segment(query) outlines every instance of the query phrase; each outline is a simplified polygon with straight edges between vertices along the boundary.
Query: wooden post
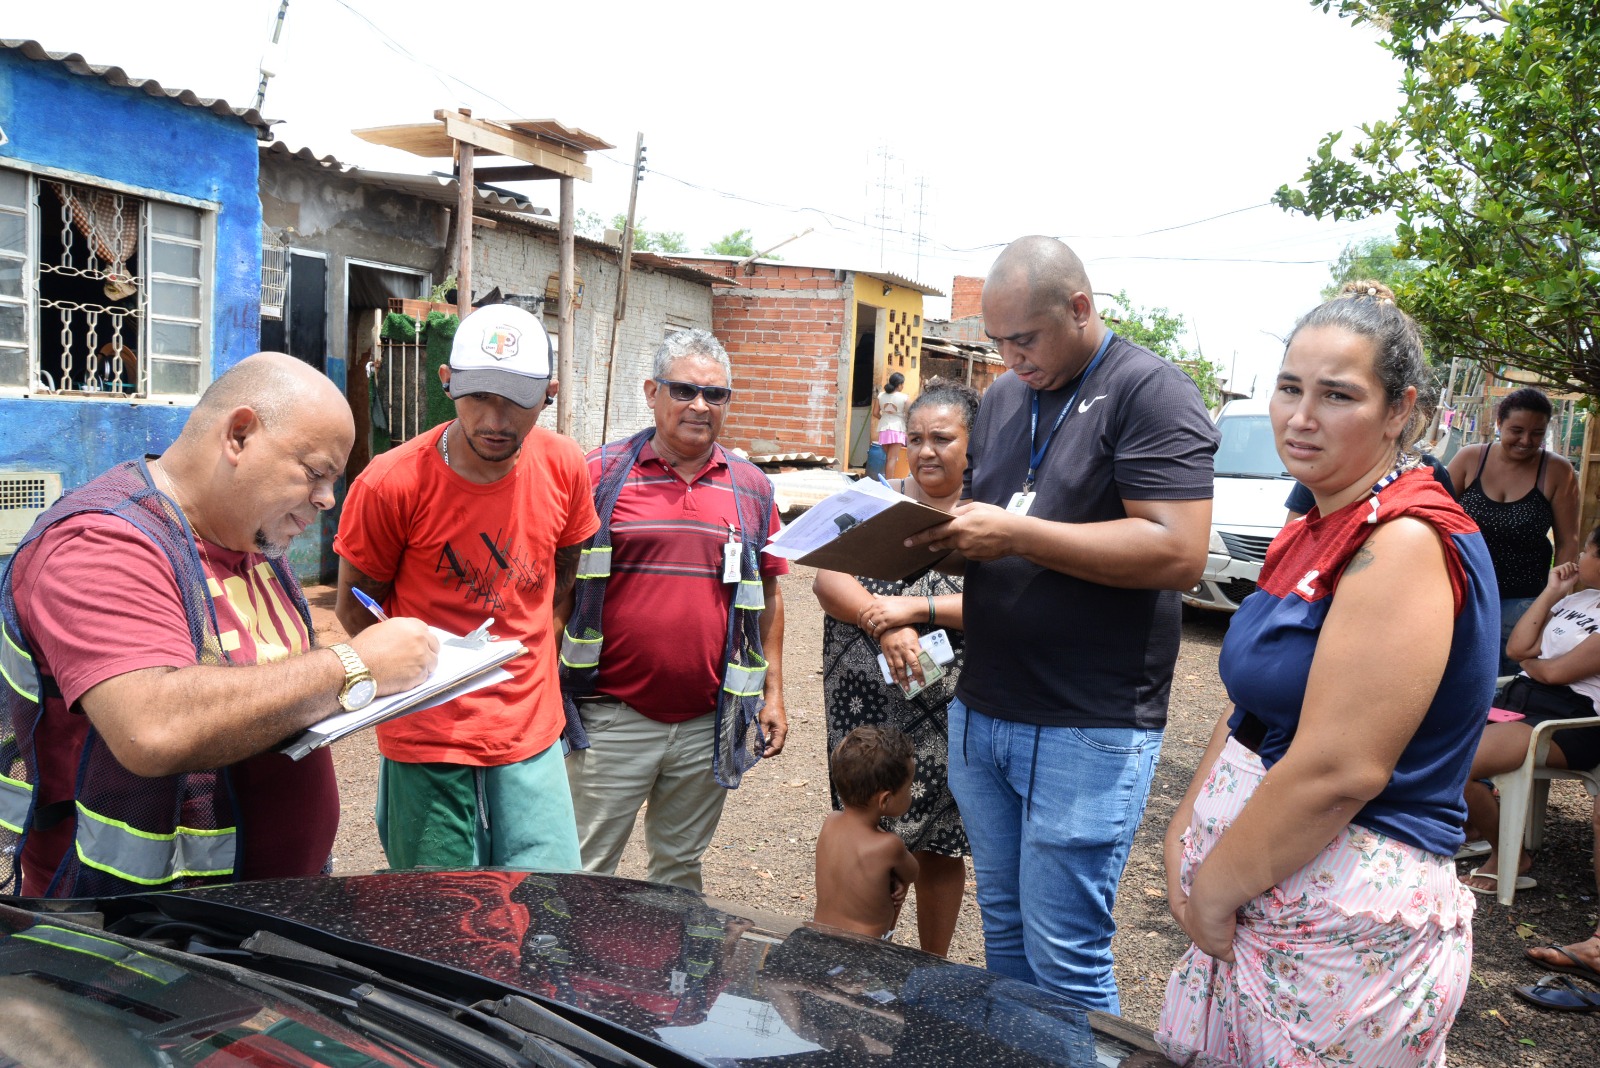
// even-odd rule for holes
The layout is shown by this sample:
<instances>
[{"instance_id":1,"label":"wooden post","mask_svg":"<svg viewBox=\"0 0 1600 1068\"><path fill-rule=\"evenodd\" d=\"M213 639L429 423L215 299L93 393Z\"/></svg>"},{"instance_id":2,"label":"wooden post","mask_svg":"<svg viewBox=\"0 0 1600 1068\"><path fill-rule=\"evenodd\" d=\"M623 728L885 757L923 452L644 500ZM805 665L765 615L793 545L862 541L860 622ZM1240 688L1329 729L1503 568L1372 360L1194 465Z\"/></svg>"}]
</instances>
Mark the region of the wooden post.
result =
<instances>
[{"instance_id":1,"label":"wooden post","mask_svg":"<svg viewBox=\"0 0 1600 1068\"><path fill-rule=\"evenodd\" d=\"M463 320L471 311L472 222L475 199L474 170L474 148L469 142L456 141L455 145L458 157L457 177L458 181L458 203L457 308L458 314ZM464 114L471 114L463 109Z\"/></svg>"},{"instance_id":2,"label":"wooden post","mask_svg":"<svg viewBox=\"0 0 1600 1068\"><path fill-rule=\"evenodd\" d=\"M574 178L567 176L559 178L559 199L558 360L557 431L572 437L573 405L576 394L574 353L575 255L575 237Z\"/></svg>"},{"instance_id":3,"label":"wooden post","mask_svg":"<svg viewBox=\"0 0 1600 1068\"><path fill-rule=\"evenodd\" d=\"M622 235L621 264L606 370L606 379L602 425L602 443L609 437L609 420L615 361L617 357L621 325L625 316L627 292L631 268L638 187L641 180L644 148L643 133L637 135L633 177L625 227Z\"/></svg>"}]
</instances>

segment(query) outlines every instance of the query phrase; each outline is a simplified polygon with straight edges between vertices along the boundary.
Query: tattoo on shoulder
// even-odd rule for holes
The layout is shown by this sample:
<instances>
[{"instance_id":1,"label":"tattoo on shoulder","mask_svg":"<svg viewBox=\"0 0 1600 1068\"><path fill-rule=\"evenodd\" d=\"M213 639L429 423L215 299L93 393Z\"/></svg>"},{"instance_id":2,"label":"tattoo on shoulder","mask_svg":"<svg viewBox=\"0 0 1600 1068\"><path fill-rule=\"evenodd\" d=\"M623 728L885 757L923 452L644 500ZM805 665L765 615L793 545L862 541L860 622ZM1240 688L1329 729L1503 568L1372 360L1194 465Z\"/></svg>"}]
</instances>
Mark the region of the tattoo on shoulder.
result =
<instances>
[{"instance_id":1,"label":"tattoo on shoulder","mask_svg":"<svg viewBox=\"0 0 1600 1068\"><path fill-rule=\"evenodd\" d=\"M1369 566L1376 559L1369 546L1363 545L1356 552L1345 568L1345 575L1355 574Z\"/></svg>"}]
</instances>

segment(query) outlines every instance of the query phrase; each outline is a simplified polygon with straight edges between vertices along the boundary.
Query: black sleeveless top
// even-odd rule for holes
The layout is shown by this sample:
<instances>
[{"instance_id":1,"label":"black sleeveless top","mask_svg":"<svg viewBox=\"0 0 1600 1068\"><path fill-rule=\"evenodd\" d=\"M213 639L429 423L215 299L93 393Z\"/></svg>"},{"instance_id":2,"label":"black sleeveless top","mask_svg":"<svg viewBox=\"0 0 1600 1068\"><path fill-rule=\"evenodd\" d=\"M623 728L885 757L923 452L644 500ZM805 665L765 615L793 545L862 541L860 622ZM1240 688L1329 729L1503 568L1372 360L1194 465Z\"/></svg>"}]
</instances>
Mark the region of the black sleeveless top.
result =
<instances>
[{"instance_id":1,"label":"black sleeveless top","mask_svg":"<svg viewBox=\"0 0 1600 1068\"><path fill-rule=\"evenodd\" d=\"M1553 526L1554 514L1550 501L1540 489L1548 453L1542 451L1533 489L1516 501L1498 502L1488 497L1481 488L1481 479L1492 444L1484 448L1476 476L1460 496L1459 504L1479 526L1493 562L1501 599L1537 597L1546 586L1553 557L1553 550L1548 536Z\"/></svg>"}]
</instances>

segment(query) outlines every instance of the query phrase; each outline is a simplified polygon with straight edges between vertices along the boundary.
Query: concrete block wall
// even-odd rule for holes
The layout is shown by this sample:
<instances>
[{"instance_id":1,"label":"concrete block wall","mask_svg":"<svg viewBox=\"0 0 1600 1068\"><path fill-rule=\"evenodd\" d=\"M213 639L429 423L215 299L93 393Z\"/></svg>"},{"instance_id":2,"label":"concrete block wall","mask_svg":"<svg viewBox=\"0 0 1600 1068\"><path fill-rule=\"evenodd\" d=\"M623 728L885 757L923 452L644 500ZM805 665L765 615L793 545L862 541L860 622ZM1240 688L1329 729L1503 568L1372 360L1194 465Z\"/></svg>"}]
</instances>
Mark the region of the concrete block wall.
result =
<instances>
[{"instance_id":1,"label":"concrete block wall","mask_svg":"<svg viewBox=\"0 0 1600 1068\"><path fill-rule=\"evenodd\" d=\"M573 403L573 437L586 449L629 435L654 421L644 401L642 385L652 374L654 352L667 334L690 327L714 329L711 290L706 283L635 266L629 283L626 313L621 323L615 371L611 383L610 418L605 418L606 372L620 270L619 254L578 243L574 267L585 285L581 304L574 316L574 381L560 384ZM559 251L556 233L503 220L493 230L480 226L474 232L473 289L480 293L499 286L504 293L543 295L548 276L559 272ZM545 307L544 323L554 341L559 330L553 302ZM541 419L541 425L554 429L555 405Z\"/></svg>"}]
</instances>

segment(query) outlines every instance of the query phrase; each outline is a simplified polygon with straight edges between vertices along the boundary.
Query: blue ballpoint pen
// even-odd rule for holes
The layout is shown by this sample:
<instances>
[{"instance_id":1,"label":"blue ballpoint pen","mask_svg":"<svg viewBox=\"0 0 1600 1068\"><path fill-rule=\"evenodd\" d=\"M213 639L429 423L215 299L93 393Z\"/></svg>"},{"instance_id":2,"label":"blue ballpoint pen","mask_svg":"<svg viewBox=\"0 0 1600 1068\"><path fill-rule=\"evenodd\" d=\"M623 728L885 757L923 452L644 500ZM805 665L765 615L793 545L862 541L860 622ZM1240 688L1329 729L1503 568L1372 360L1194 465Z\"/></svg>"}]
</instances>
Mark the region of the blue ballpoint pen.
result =
<instances>
[{"instance_id":1,"label":"blue ballpoint pen","mask_svg":"<svg viewBox=\"0 0 1600 1068\"><path fill-rule=\"evenodd\" d=\"M357 588L352 587L351 591L354 597L370 612L380 621L385 621L389 618L377 602L368 595Z\"/></svg>"}]
</instances>

